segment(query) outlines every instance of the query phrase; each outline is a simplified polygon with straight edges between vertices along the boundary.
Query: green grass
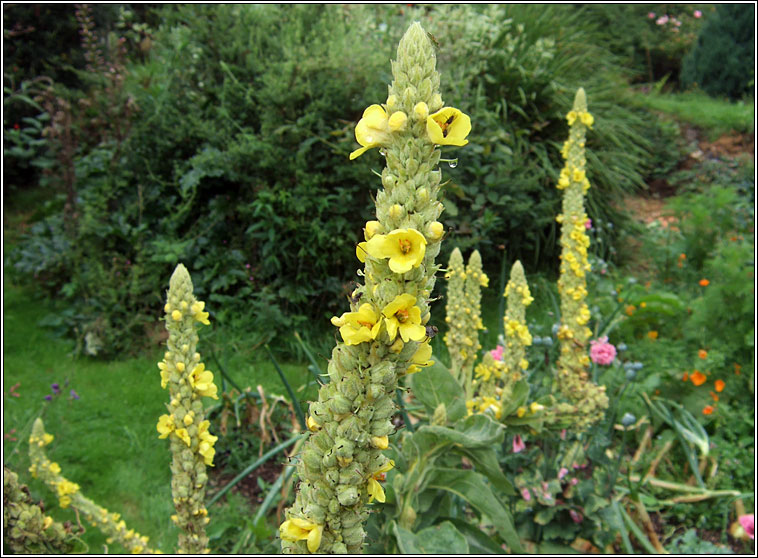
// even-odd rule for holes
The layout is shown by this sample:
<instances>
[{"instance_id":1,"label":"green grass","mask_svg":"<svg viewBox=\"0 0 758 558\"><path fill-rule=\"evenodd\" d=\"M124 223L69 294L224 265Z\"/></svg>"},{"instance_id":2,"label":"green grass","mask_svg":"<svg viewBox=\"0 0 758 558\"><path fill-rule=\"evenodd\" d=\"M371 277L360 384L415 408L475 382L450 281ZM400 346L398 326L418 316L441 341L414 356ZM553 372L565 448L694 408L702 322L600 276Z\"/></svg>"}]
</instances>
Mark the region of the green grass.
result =
<instances>
[{"instance_id":1,"label":"green grass","mask_svg":"<svg viewBox=\"0 0 758 558\"><path fill-rule=\"evenodd\" d=\"M725 100L715 99L701 92L669 93L660 93L652 92L648 94L641 94L636 97L641 106L673 116L680 120L704 129L712 140L724 134L734 131L744 133L752 133L754 129L754 105L752 101L747 102L741 101L733 103Z\"/></svg>"},{"instance_id":2,"label":"green grass","mask_svg":"<svg viewBox=\"0 0 758 558\"><path fill-rule=\"evenodd\" d=\"M50 459L59 463L66 478L79 484L83 494L111 511L121 513L129 527L150 538L150 545L171 553L176 547L177 531L170 520L173 509L170 491L170 454L166 441L158 439L155 427L158 416L164 413L168 395L160 386L157 364L162 353L161 347L141 357L121 361L107 362L86 358L72 358L73 343L55 337L35 324L54 308L50 303L38 300L30 289L9 284L6 277L4 293L4 433L14 430L18 442L5 441L3 461L17 472L21 482L29 484L34 500L43 500L55 520L77 522L73 509L59 509L55 496L44 484L30 477L27 439L31 422L41 414L48 432L56 437L47 449ZM261 385L268 394L286 395L286 391L269 360L250 360L267 358L262 350L248 355L244 352L218 356L240 387ZM296 390L312 377L304 364L279 362L288 380ZM83 538L91 552L104 552L105 537L87 524ZM64 392L50 403L43 400L51 391L51 383L58 383ZM297 392L301 401L315 396L315 386ZM203 351L202 331L199 349L210 369L216 371L209 354ZM16 382L18 398L7 395ZM68 399L71 388L81 399ZM221 386L220 373L215 380ZM115 547L110 552L122 550Z\"/></svg>"}]
</instances>

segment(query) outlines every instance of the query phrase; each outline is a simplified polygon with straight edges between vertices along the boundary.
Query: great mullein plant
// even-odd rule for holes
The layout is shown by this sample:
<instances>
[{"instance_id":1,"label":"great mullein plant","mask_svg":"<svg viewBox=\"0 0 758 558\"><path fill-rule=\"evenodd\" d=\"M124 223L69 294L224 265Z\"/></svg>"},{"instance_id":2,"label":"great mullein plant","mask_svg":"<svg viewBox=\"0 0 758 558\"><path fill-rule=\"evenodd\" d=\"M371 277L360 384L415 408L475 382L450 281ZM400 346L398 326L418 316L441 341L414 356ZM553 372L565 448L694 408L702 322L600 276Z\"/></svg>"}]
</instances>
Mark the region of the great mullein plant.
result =
<instances>
[{"instance_id":1,"label":"great mullein plant","mask_svg":"<svg viewBox=\"0 0 758 558\"><path fill-rule=\"evenodd\" d=\"M34 478L39 478L43 481L57 494L60 507L65 509L70 506L83 515L85 519L105 534L109 544L115 541L134 554L155 554L161 552L148 547L149 538L129 529L118 513L110 512L83 495L78 484L70 481L61 474L61 468L58 463L50 461L46 455L44 448L54 440L53 435L45 432L43 421L38 417L34 422L31 435L29 439L30 472ZM45 521L48 526L52 524L50 519L46 517Z\"/></svg>"},{"instance_id":2,"label":"great mullein plant","mask_svg":"<svg viewBox=\"0 0 758 558\"><path fill-rule=\"evenodd\" d=\"M376 195L376 219L366 222L363 241L356 248L357 257L365 266L359 274L366 281L350 294L350 311L332 319L341 337L333 351L327 370L331 381L320 388L318 400L311 403L307 422L311 434L306 442L297 465L299 481L295 503L287 511L279 529L284 553L360 553L366 536L363 525L370 511L366 504L386 501L381 481L395 463L383 454L395 429L391 419L396 410L394 397L399 378L432 363L427 326L430 316L429 304L438 266L435 262L445 228L437 219L444 208L437 198L440 187L439 145L465 146L471 120L458 109L442 105L434 48L420 24L414 22L399 43L396 61L392 62L393 78L386 103L368 106L354 132L361 147L349 156L352 160L371 148L379 147L387 162L381 176L384 188Z\"/></svg>"},{"instance_id":3,"label":"great mullein plant","mask_svg":"<svg viewBox=\"0 0 758 558\"><path fill-rule=\"evenodd\" d=\"M207 510L204 505L205 491L208 478L206 468L213 465L214 447L217 437L212 435L209 430L210 423L205 416L203 397L218 399L217 391L212 372L206 369L196 348L198 340L196 329L198 323L209 325L209 313L204 311L204 302L198 301L193 294L193 287L189 273L183 265L179 264L172 275L164 309L166 328L168 332L167 351L159 364L162 387L169 389L170 401L167 407L168 413L160 417L157 426L160 438L169 438L172 457L172 496L176 511L171 520L180 528L178 548L180 553L196 554L209 552L208 543L205 527L209 520Z\"/></svg>"},{"instance_id":4,"label":"great mullein plant","mask_svg":"<svg viewBox=\"0 0 758 558\"><path fill-rule=\"evenodd\" d=\"M571 134L561 150L566 163L560 174L557 187L563 191L562 213L556 218L561 225L561 261L558 287L561 303L561 323L558 333L561 348L558 362L557 379L559 390L569 402L564 411L575 416L572 428L578 432L601 418L608 405L608 400L604 386L596 386L589 377L590 358L588 354L588 344L592 333L587 325L590 319L590 312L587 303L586 273L591 270L587 252L590 242L586 232L588 218L584 209L584 197L590 185L586 175L585 143L586 131L592 127L594 119L588 111L585 92L581 87L577 92L572 110L566 115Z\"/></svg>"},{"instance_id":5,"label":"great mullein plant","mask_svg":"<svg viewBox=\"0 0 758 558\"><path fill-rule=\"evenodd\" d=\"M533 301L525 276L522 264L517 260L512 267L509 281L503 293L507 300L506 312L504 318L504 342L502 346L485 354L482 360L475 369L476 396L467 400L468 414L489 412L498 420L502 418L502 407L509 402L514 384L522 378L529 365L526 355L526 348L532 344L532 338L525 320L526 307ZM531 407L532 415L542 407L534 402ZM517 410L520 419L526 413L526 409L522 407Z\"/></svg>"},{"instance_id":6,"label":"great mullein plant","mask_svg":"<svg viewBox=\"0 0 758 558\"><path fill-rule=\"evenodd\" d=\"M443 339L448 349L451 362L451 372L464 388L467 398L471 399L473 384L473 369L481 346L478 333L484 328L481 318L481 288L488 286L489 279L482 270L481 256L476 249L471 255L468 264L464 269L462 253L456 247L451 254L446 275L448 285L445 321L448 325L448 330Z\"/></svg>"},{"instance_id":7,"label":"great mullein plant","mask_svg":"<svg viewBox=\"0 0 758 558\"><path fill-rule=\"evenodd\" d=\"M34 554L51 553L64 554L72 551L74 537L67 528L44 513L41 507L33 502L27 486L19 483L17 474L4 466L3 475L3 545L14 554Z\"/></svg>"}]
</instances>

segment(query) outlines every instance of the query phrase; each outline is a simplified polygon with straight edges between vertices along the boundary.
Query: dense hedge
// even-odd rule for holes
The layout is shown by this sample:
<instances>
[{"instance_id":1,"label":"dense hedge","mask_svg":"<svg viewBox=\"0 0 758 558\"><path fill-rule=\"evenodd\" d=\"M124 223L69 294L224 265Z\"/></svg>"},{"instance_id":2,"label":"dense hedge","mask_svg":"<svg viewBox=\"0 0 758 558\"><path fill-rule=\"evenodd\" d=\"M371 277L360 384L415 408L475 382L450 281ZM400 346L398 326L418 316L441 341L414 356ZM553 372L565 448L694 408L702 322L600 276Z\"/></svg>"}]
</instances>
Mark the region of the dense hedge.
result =
<instances>
[{"instance_id":1,"label":"dense hedge","mask_svg":"<svg viewBox=\"0 0 758 558\"><path fill-rule=\"evenodd\" d=\"M63 321L75 327L88 352L111 353L125 349L154 320L166 280L178 260L191 270L197 293L221 321L240 320L270 336L307 326L345 308L340 296L347 293L356 268L354 247L373 208L371 197L381 182L370 173L383 166L377 149L350 163L347 156L355 147L353 129L366 105L384 101L397 39L412 19L419 19L437 39L444 100L472 115L471 144L456 152L457 168L443 168L447 178L444 223L453 229L445 248L479 246L490 269L499 269L503 243L509 259L524 258L527 266L557 266L555 217L560 197L554 186L561 163L558 149L568 134L564 118L577 87L584 86L597 124L587 144L591 182L590 216L614 219L610 197L641 184L652 166L648 137L656 131L656 122L623 106L625 85L615 57L602 47L599 33L582 10L571 6L477 6L410 8L405 6L223 5L174 5L161 8L162 25L153 31L148 59L130 64L125 88L138 109L124 144L108 140L76 157L76 212L63 213L63 202L51 205L51 217L35 226L14 257L17 269L31 274L70 301Z\"/></svg>"},{"instance_id":2,"label":"dense hedge","mask_svg":"<svg viewBox=\"0 0 758 558\"><path fill-rule=\"evenodd\" d=\"M696 85L712 96L727 96L733 99L738 99L754 90L755 82L755 4L721 4L716 7L715 15L704 25L692 51L684 58L681 79L687 85Z\"/></svg>"}]
</instances>

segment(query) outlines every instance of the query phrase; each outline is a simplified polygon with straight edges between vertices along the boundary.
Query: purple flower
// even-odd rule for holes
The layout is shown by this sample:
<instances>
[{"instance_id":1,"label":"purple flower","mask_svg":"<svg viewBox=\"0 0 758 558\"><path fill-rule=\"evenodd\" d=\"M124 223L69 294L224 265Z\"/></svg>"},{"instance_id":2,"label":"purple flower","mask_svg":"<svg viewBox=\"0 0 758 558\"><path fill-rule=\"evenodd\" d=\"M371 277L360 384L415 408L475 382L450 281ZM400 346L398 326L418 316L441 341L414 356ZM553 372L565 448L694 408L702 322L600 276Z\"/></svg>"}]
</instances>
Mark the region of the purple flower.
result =
<instances>
[{"instance_id":1,"label":"purple flower","mask_svg":"<svg viewBox=\"0 0 758 558\"><path fill-rule=\"evenodd\" d=\"M80 396L76 393L74 389L71 389L70 392L70 397L77 400L80 399Z\"/></svg>"},{"instance_id":2,"label":"purple flower","mask_svg":"<svg viewBox=\"0 0 758 558\"><path fill-rule=\"evenodd\" d=\"M60 388L58 383L53 383L52 385L51 383L51 388L54 394L59 394L60 392Z\"/></svg>"},{"instance_id":3,"label":"purple flower","mask_svg":"<svg viewBox=\"0 0 758 558\"><path fill-rule=\"evenodd\" d=\"M611 344L607 342L609 337L604 336L596 340L592 340L590 343L590 357L594 363L604 365L609 365L613 363L617 353L616 348Z\"/></svg>"},{"instance_id":4,"label":"purple flower","mask_svg":"<svg viewBox=\"0 0 758 558\"><path fill-rule=\"evenodd\" d=\"M52 395L46 395L44 398L45 400L50 401L52 400Z\"/></svg>"}]
</instances>

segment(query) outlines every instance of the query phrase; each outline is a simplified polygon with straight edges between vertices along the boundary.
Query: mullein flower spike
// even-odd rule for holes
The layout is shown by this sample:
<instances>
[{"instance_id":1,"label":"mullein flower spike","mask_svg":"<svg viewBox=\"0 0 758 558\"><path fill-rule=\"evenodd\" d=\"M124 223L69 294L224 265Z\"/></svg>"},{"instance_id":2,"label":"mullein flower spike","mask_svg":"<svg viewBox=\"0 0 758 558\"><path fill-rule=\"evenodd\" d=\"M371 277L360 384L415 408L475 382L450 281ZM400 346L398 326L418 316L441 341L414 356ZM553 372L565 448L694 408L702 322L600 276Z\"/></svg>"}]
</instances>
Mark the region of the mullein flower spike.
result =
<instances>
[{"instance_id":1,"label":"mullein flower spike","mask_svg":"<svg viewBox=\"0 0 758 558\"><path fill-rule=\"evenodd\" d=\"M3 537L4 545L15 554L40 554L53 552L63 554L73 551L73 535L60 523L54 521L52 517L45 515L39 505L33 503L27 486L19 484L17 474L4 466L3 477L3 503L3 512L4 518Z\"/></svg>"},{"instance_id":2,"label":"mullein flower spike","mask_svg":"<svg viewBox=\"0 0 758 558\"><path fill-rule=\"evenodd\" d=\"M435 264L444 230L437 220L443 209L437 197L440 188L439 151L435 145L464 145L469 118L457 111L436 127L444 128L441 139L428 133L428 119L443 109L433 47L421 25L414 23L399 43L397 59L392 65L394 77L386 103L368 107L356 128L356 138L361 147L350 155L352 160L371 148L380 146L388 164L382 173L383 188L376 195L376 218L365 223L364 240L356 246L356 257L365 265L361 273L365 280L352 294L350 311L332 319L340 337L327 368L331 381L320 388L317 401L311 402L307 422L310 435L303 448L297 467L299 480L295 502L287 511L279 530L284 553L360 553L365 536L363 525L369 513L368 503L382 504L386 498L381 482L393 464L383 453L394 430L391 419L396 409L394 400L399 378L433 363L425 328L430 318L429 301L439 267Z\"/></svg>"},{"instance_id":3,"label":"mullein flower spike","mask_svg":"<svg viewBox=\"0 0 758 558\"><path fill-rule=\"evenodd\" d=\"M526 347L532 344L532 338L525 321L525 309L533 300L526 281L522 264L517 260L511 268L510 279L503 294L507 299L507 307L504 319L505 342L501 360L496 359L491 352L487 353L475 370L477 395L467 401L468 414L490 412L496 420L502 418L502 406L511 396L514 384L522 378L523 373L527 370Z\"/></svg>"},{"instance_id":4,"label":"mullein flower spike","mask_svg":"<svg viewBox=\"0 0 758 558\"><path fill-rule=\"evenodd\" d=\"M576 94L573 108L567 115L570 131L569 138L563 146L562 155L567 161L559 177L557 188L564 190L562 212L556 219L561 225L561 261L558 288L561 300L561 325L558 332L561 348L557 373L557 380L560 391L575 408L578 416L573 428L580 431L601 418L608 405L608 399L603 388L593 384L588 377L590 358L588 354L588 343L592 333L588 326L590 312L585 300L587 295L586 274L590 269L587 252L590 243L585 224L588 218L584 210L584 196L590 185L585 172L585 132L595 121L588 111L585 92L581 87Z\"/></svg>"},{"instance_id":5,"label":"mullein flower spike","mask_svg":"<svg viewBox=\"0 0 758 558\"><path fill-rule=\"evenodd\" d=\"M112 513L85 497L81 493L79 485L68 480L62 476L60 466L47 458L44 448L53 440L53 436L45 432L43 421L38 417L34 422L31 435L29 439L30 472L34 478L39 478L47 484L57 494L60 507L64 508L73 507L84 516L86 520L99 529L108 537L108 542L117 542L134 554L156 554L161 552L148 547L149 537L140 535L132 529L128 529L118 513Z\"/></svg>"},{"instance_id":6,"label":"mullein flower spike","mask_svg":"<svg viewBox=\"0 0 758 558\"><path fill-rule=\"evenodd\" d=\"M159 365L162 387L169 390L170 402L167 406L168 413L160 417L156 428L160 438L169 438L172 455L172 494L176 512L171 518L180 529L178 549L180 553L200 554L209 552L205 526L209 521L207 510L204 505L207 478L206 466L212 466L215 452L214 445L218 438L209 432L210 423L205 417L203 397L218 398L212 371L206 370L196 349L198 340L196 323L209 324L209 313L204 311L204 302L198 301L193 294L193 286L187 269L180 263L172 275L164 309L166 326L169 336L167 343L168 350Z\"/></svg>"},{"instance_id":7,"label":"mullein flower spike","mask_svg":"<svg viewBox=\"0 0 758 558\"><path fill-rule=\"evenodd\" d=\"M479 331L485 328L481 319L481 288L488 286L489 280L482 270L481 256L476 249L470 256L468 265L464 268L462 254L457 247L451 254L446 275L448 282L448 289L445 321L448 325L448 330L443 339L448 349L451 359L451 371L462 386L468 399L472 397L474 364L481 346L479 340Z\"/></svg>"}]
</instances>

